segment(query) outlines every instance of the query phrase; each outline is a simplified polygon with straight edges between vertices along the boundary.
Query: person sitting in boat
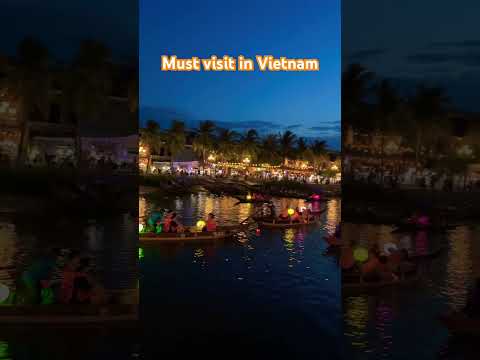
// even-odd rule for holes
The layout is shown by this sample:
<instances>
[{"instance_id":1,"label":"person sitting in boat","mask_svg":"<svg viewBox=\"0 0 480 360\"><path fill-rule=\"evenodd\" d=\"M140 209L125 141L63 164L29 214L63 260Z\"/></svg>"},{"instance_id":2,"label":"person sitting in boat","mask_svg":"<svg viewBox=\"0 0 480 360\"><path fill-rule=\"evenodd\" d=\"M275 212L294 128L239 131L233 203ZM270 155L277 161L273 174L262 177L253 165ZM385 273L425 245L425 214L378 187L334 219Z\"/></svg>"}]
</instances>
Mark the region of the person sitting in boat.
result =
<instances>
[{"instance_id":1,"label":"person sitting in boat","mask_svg":"<svg viewBox=\"0 0 480 360\"><path fill-rule=\"evenodd\" d=\"M379 256L377 252L373 249L370 249L369 254L369 256L367 262L363 264L360 268L363 279L367 281L375 281L379 280L377 270L379 266Z\"/></svg>"},{"instance_id":2,"label":"person sitting in boat","mask_svg":"<svg viewBox=\"0 0 480 360\"><path fill-rule=\"evenodd\" d=\"M203 229L203 231L210 232L215 232L217 228L217 224L215 220L215 216L213 213L209 213L206 223L206 224Z\"/></svg>"},{"instance_id":3,"label":"person sitting in boat","mask_svg":"<svg viewBox=\"0 0 480 360\"><path fill-rule=\"evenodd\" d=\"M167 232L174 233L184 233L186 228L179 222L178 218L176 213L175 212L171 214L169 225L169 231Z\"/></svg>"},{"instance_id":4,"label":"person sitting in boat","mask_svg":"<svg viewBox=\"0 0 480 360\"><path fill-rule=\"evenodd\" d=\"M70 303L79 304L86 304L90 303L93 295L93 287L90 281L90 278L88 274L90 266L90 259L84 258L80 260L79 268L77 268L73 282L73 286L72 295Z\"/></svg>"},{"instance_id":5,"label":"person sitting in boat","mask_svg":"<svg viewBox=\"0 0 480 360\"><path fill-rule=\"evenodd\" d=\"M294 222L300 222L300 216L298 207L297 207L294 212L292 216L291 217L291 221Z\"/></svg>"},{"instance_id":6,"label":"person sitting in boat","mask_svg":"<svg viewBox=\"0 0 480 360\"><path fill-rule=\"evenodd\" d=\"M284 221L288 220L290 216L288 212L289 208L288 207L283 210L282 211L279 215L279 219Z\"/></svg>"},{"instance_id":7,"label":"person sitting in boat","mask_svg":"<svg viewBox=\"0 0 480 360\"><path fill-rule=\"evenodd\" d=\"M173 215L176 214L172 212L168 212L165 216L163 220L162 229L163 232L170 232L171 226L173 219Z\"/></svg>"},{"instance_id":8,"label":"person sitting in boat","mask_svg":"<svg viewBox=\"0 0 480 360\"><path fill-rule=\"evenodd\" d=\"M271 217L273 219L277 218L276 217L276 211L275 207L271 202L268 206L269 213L269 217Z\"/></svg>"},{"instance_id":9,"label":"person sitting in boat","mask_svg":"<svg viewBox=\"0 0 480 360\"><path fill-rule=\"evenodd\" d=\"M19 287L20 291L23 295L23 300L22 301L28 304L38 304L40 301L40 297L42 286L45 287L50 280L56 269L58 264L58 260L61 255L59 249L55 249L31 264L21 275Z\"/></svg>"},{"instance_id":10,"label":"person sitting in boat","mask_svg":"<svg viewBox=\"0 0 480 360\"><path fill-rule=\"evenodd\" d=\"M388 258L387 256L380 256L376 271L380 280L385 281L393 281L398 279L398 278L392 270L389 265Z\"/></svg>"},{"instance_id":11,"label":"person sitting in boat","mask_svg":"<svg viewBox=\"0 0 480 360\"><path fill-rule=\"evenodd\" d=\"M59 293L59 299L60 303L67 304L72 300L74 285L75 278L78 276L77 271L81 264L81 258L79 253L73 250L70 254L69 259L63 270Z\"/></svg>"}]
</instances>

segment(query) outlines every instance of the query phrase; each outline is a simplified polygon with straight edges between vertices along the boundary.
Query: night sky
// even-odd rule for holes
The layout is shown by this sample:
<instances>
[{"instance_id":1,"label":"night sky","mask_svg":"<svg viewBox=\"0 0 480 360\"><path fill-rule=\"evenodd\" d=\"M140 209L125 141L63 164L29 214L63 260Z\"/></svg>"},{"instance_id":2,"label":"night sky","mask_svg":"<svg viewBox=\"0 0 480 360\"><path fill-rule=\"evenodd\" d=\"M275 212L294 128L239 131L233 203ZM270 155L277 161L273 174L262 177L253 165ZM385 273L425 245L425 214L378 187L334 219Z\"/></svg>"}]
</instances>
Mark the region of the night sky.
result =
<instances>
[{"instance_id":1,"label":"night sky","mask_svg":"<svg viewBox=\"0 0 480 360\"><path fill-rule=\"evenodd\" d=\"M232 128L241 132L254 127L261 133L280 132L289 129L301 136L326 139L332 147L339 148L340 136L340 0L312 1L243 1L232 7L232 2L220 1L199 2L195 1L161 2L154 0L142 0L140 6L140 86L141 120L154 119L167 127L172 119L182 119L191 127L198 125L199 120L213 120L221 126ZM229 55L234 57L241 55L253 58L258 54L299 58L320 58L320 72L269 73L257 71L253 73L237 72L210 72L176 73L160 71L160 58L162 54L183 57L204 57Z\"/></svg>"},{"instance_id":2,"label":"night sky","mask_svg":"<svg viewBox=\"0 0 480 360\"><path fill-rule=\"evenodd\" d=\"M399 89L407 94L418 84L437 85L444 87L455 106L461 110L480 111L480 104L477 93L480 80L480 33L479 29L480 3L475 0L448 1L418 0L387 1L381 0L359 1L355 0L342 0L342 62L344 66L352 62L359 62L383 77L391 78Z\"/></svg>"},{"instance_id":3,"label":"night sky","mask_svg":"<svg viewBox=\"0 0 480 360\"><path fill-rule=\"evenodd\" d=\"M26 36L31 36L39 40L47 46L50 52L52 62L61 62L70 60L74 55L81 41L88 38L92 38L104 42L112 51L112 56L115 61L122 62L129 62L138 55L138 0L72 0L64 1L48 0L44 1L32 0L2 0L0 14L0 32L3 36L0 46L0 54L15 55L18 42Z\"/></svg>"}]
</instances>

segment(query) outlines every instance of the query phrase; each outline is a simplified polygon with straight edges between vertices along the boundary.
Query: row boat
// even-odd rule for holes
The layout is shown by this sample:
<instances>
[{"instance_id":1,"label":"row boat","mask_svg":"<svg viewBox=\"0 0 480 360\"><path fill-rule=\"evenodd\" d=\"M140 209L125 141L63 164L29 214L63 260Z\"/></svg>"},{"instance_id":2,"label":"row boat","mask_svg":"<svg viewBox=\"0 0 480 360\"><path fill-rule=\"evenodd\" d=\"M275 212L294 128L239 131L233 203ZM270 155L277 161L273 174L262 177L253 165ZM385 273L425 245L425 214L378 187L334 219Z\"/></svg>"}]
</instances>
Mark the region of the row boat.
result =
<instances>
[{"instance_id":1,"label":"row boat","mask_svg":"<svg viewBox=\"0 0 480 360\"><path fill-rule=\"evenodd\" d=\"M312 220L305 222L295 222L275 221L271 222L259 221L259 226L266 228L293 228L306 226L319 224L321 220L317 219L312 219Z\"/></svg>"},{"instance_id":2,"label":"row boat","mask_svg":"<svg viewBox=\"0 0 480 360\"><path fill-rule=\"evenodd\" d=\"M269 199L249 199L237 197L236 199L238 200L237 204L244 203L249 203L264 204L271 203L271 200Z\"/></svg>"},{"instance_id":3,"label":"row boat","mask_svg":"<svg viewBox=\"0 0 480 360\"><path fill-rule=\"evenodd\" d=\"M315 225L320 223L320 219L318 216L327 210L326 209L325 207L324 209L320 210L316 215L309 220L305 222L300 222L286 221L274 219L273 221L267 221L257 220L258 224L260 227L269 228L294 228L306 226L311 225Z\"/></svg>"},{"instance_id":4,"label":"row boat","mask_svg":"<svg viewBox=\"0 0 480 360\"><path fill-rule=\"evenodd\" d=\"M230 225L218 226L216 231L212 232L195 232L173 233L141 233L139 236L139 240L141 244L182 242L207 242L226 239L231 237L238 232L247 230L249 226L248 224L242 224L240 225Z\"/></svg>"},{"instance_id":5,"label":"row boat","mask_svg":"<svg viewBox=\"0 0 480 360\"><path fill-rule=\"evenodd\" d=\"M346 275L342 276L342 293L345 295L349 295L353 293L366 293L383 289L388 288L396 288L404 286L413 285L421 280L421 276L418 270L410 273L404 274L398 279L389 281L364 281L360 274L356 274L355 276L350 276Z\"/></svg>"},{"instance_id":6,"label":"row boat","mask_svg":"<svg viewBox=\"0 0 480 360\"><path fill-rule=\"evenodd\" d=\"M57 325L75 325L79 324L84 325L116 325L133 323L138 320L138 306L129 304L101 305L72 305L55 304L51 305L9 305L0 307L0 325L21 325L34 324Z\"/></svg>"}]
</instances>

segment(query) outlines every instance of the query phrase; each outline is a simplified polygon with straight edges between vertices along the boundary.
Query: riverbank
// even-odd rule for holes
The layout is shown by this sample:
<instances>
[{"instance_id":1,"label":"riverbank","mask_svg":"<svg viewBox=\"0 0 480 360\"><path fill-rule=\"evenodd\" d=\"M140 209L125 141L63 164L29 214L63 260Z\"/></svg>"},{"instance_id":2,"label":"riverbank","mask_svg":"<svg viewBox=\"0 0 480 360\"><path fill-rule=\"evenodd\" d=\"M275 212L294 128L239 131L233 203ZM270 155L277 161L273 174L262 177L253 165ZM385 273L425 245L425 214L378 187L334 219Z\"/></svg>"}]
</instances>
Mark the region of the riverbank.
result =
<instances>
[{"instance_id":1,"label":"riverbank","mask_svg":"<svg viewBox=\"0 0 480 360\"><path fill-rule=\"evenodd\" d=\"M480 219L480 192L470 192L464 191L448 192L433 190L417 189L386 189L376 185L344 184L343 189L343 200L342 218L349 222L362 222L374 224L389 224L396 223L408 217L416 210L423 211L438 219L443 218L449 223L465 222Z\"/></svg>"},{"instance_id":2,"label":"riverbank","mask_svg":"<svg viewBox=\"0 0 480 360\"><path fill-rule=\"evenodd\" d=\"M62 213L78 216L89 215L105 215L135 211L138 191L138 178L136 174L119 173L100 171L83 171L55 169L33 169L29 168L17 169L1 169L2 175L0 179L0 213L20 212L25 213L45 212Z\"/></svg>"},{"instance_id":3,"label":"riverbank","mask_svg":"<svg viewBox=\"0 0 480 360\"><path fill-rule=\"evenodd\" d=\"M313 193L322 193L325 198L335 198L341 196L341 188L340 184L327 185L321 184L311 184L285 180L283 181L264 181L235 179L220 177L193 176L151 175L140 177L140 193L148 192L149 196L165 197L168 196L179 196L191 193L196 193L200 191L206 191L217 196L244 196L250 193L260 193L277 197L306 198Z\"/></svg>"}]
</instances>

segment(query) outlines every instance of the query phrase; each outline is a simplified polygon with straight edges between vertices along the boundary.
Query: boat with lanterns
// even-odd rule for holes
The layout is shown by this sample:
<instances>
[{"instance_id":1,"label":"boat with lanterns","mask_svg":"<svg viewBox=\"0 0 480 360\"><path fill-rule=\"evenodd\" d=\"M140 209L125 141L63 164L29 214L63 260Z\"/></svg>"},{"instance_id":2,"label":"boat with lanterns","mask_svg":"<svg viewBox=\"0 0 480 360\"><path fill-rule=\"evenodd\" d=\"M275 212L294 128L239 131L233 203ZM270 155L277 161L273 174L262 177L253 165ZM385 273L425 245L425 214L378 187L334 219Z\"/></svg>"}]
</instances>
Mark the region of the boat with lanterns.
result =
<instances>
[{"instance_id":1,"label":"boat with lanterns","mask_svg":"<svg viewBox=\"0 0 480 360\"><path fill-rule=\"evenodd\" d=\"M236 225L229 225L217 226L216 231L204 231L200 230L206 225L204 221L200 220L197 223L196 227L187 227L184 232L175 233L163 232L152 232L140 231L139 240L142 245L148 244L165 243L192 242L209 242L230 239L237 233L240 231L247 231L250 225L247 223L243 223Z\"/></svg>"}]
</instances>

